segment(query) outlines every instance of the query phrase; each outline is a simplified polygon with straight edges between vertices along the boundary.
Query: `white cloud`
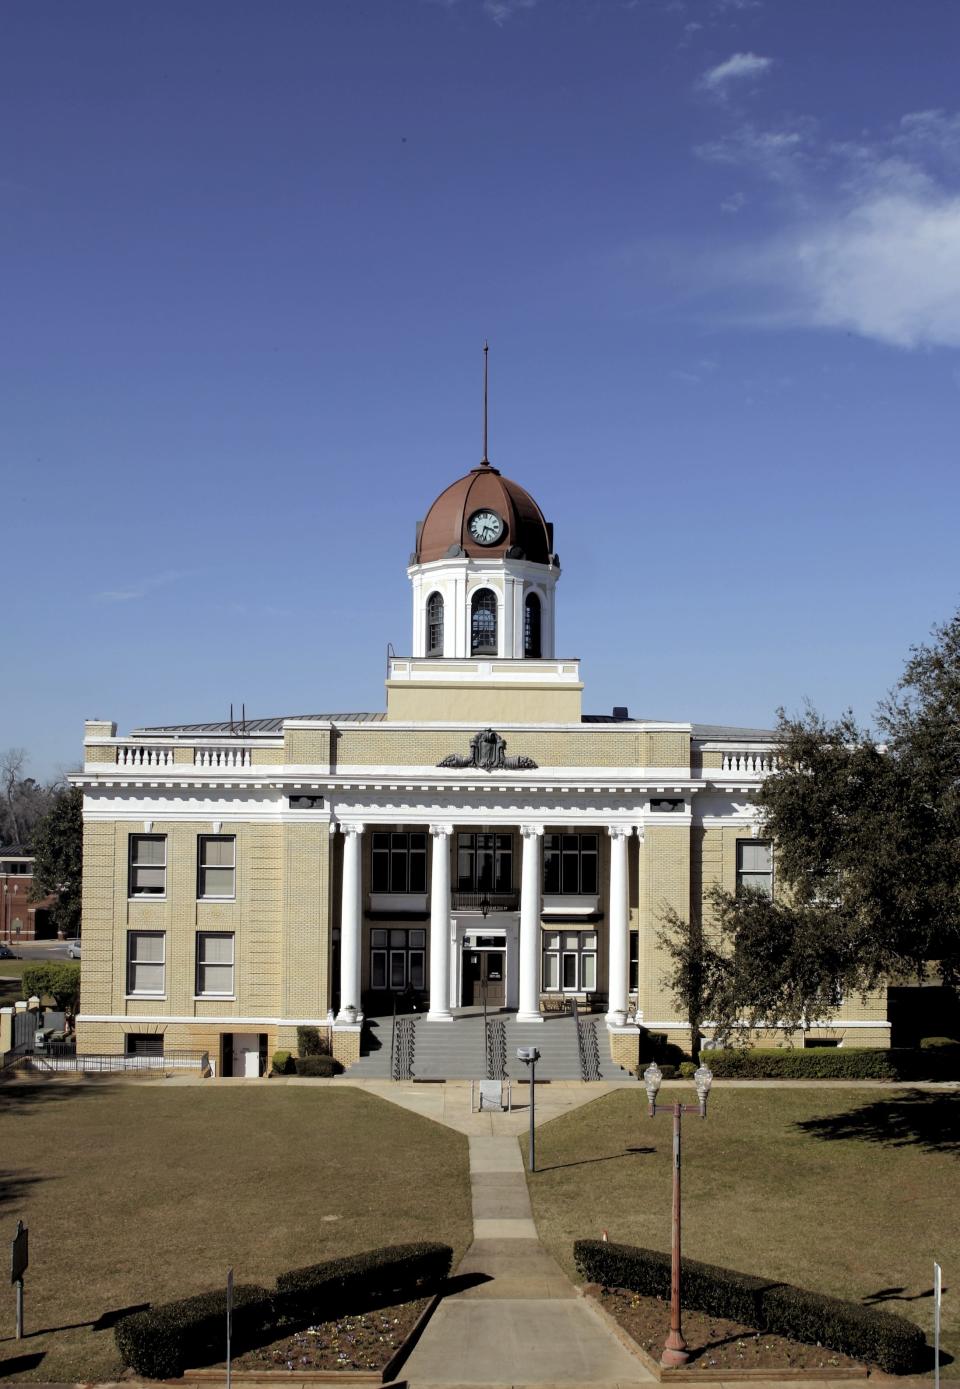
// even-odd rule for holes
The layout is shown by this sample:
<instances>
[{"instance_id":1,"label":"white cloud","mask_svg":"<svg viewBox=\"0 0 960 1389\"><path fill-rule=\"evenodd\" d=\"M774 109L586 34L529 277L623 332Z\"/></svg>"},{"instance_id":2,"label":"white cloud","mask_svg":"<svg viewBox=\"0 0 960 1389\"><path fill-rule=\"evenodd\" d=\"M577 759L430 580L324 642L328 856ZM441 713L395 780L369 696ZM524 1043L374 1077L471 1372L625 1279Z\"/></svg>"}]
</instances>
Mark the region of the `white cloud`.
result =
<instances>
[{"instance_id":1,"label":"white cloud","mask_svg":"<svg viewBox=\"0 0 960 1389\"><path fill-rule=\"evenodd\" d=\"M130 586L101 592L95 596L99 601L110 602L125 602L144 598L150 592L186 578L194 577L198 571L192 570L169 570L155 575L136 580Z\"/></svg>"},{"instance_id":2,"label":"white cloud","mask_svg":"<svg viewBox=\"0 0 960 1389\"><path fill-rule=\"evenodd\" d=\"M747 201L746 196L742 191L737 191L721 201L720 206L721 210L728 214L733 214L738 213Z\"/></svg>"},{"instance_id":3,"label":"white cloud","mask_svg":"<svg viewBox=\"0 0 960 1389\"><path fill-rule=\"evenodd\" d=\"M960 347L960 183L948 160L960 154L960 117L938 111L911 113L882 143L828 143L818 141L812 124L792 131L762 131L747 126L695 152L703 159L750 169L777 190L770 212L781 224L766 241L743 245L713 261L711 280L720 289L754 292L755 320L846 331L899 348Z\"/></svg>"},{"instance_id":4,"label":"white cloud","mask_svg":"<svg viewBox=\"0 0 960 1389\"><path fill-rule=\"evenodd\" d=\"M773 60L750 52L746 53L737 52L723 62L703 73L700 79L700 85L709 90L716 92L724 91L729 83L759 76L767 72L772 65Z\"/></svg>"},{"instance_id":5,"label":"white cloud","mask_svg":"<svg viewBox=\"0 0 960 1389\"><path fill-rule=\"evenodd\" d=\"M497 24L501 26L517 12L534 8L539 0L483 0L483 8L485 13Z\"/></svg>"}]
</instances>

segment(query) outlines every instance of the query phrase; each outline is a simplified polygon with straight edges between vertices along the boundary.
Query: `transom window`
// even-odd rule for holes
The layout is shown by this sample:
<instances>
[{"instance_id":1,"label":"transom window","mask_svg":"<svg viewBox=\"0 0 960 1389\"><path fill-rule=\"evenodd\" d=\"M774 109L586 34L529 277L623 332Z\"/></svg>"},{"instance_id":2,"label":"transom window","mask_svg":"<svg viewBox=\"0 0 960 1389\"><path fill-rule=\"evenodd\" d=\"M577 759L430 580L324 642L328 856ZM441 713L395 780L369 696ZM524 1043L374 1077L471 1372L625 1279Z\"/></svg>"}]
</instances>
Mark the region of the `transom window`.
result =
<instances>
[{"instance_id":1,"label":"transom window","mask_svg":"<svg viewBox=\"0 0 960 1389\"><path fill-rule=\"evenodd\" d=\"M234 934L223 932L200 932L197 936L197 951L196 964L197 968L196 991L198 995L232 996L234 992Z\"/></svg>"},{"instance_id":2,"label":"transom window","mask_svg":"<svg viewBox=\"0 0 960 1389\"><path fill-rule=\"evenodd\" d=\"M127 993L162 997L165 990L165 932L128 931L127 936Z\"/></svg>"},{"instance_id":3,"label":"transom window","mask_svg":"<svg viewBox=\"0 0 960 1389\"><path fill-rule=\"evenodd\" d=\"M442 596L435 591L428 597L426 612L427 631L426 654L430 656L443 656L444 636L443 632L444 604Z\"/></svg>"},{"instance_id":4,"label":"transom window","mask_svg":"<svg viewBox=\"0 0 960 1389\"><path fill-rule=\"evenodd\" d=\"M457 859L458 891L463 892L510 892L512 888L513 839L510 833L484 833L462 832L458 834Z\"/></svg>"},{"instance_id":5,"label":"transom window","mask_svg":"<svg viewBox=\"0 0 960 1389\"><path fill-rule=\"evenodd\" d=\"M539 658L541 654L541 605L539 597L535 594L529 594L526 599L524 613L524 656L530 658Z\"/></svg>"},{"instance_id":6,"label":"transom window","mask_svg":"<svg viewBox=\"0 0 960 1389\"><path fill-rule=\"evenodd\" d=\"M597 966L597 935L595 931L565 932L544 932L543 937L543 959L542 986L544 991L569 993L592 992L596 990Z\"/></svg>"},{"instance_id":7,"label":"transom window","mask_svg":"<svg viewBox=\"0 0 960 1389\"><path fill-rule=\"evenodd\" d=\"M598 835L586 834L548 834L544 836L544 893L558 895L595 895L598 891Z\"/></svg>"},{"instance_id":8,"label":"transom window","mask_svg":"<svg viewBox=\"0 0 960 1389\"><path fill-rule=\"evenodd\" d=\"M377 893L425 893L427 889L426 868L426 834L422 832L398 832L376 831L372 837L371 890Z\"/></svg>"},{"instance_id":9,"label":"transom window","mask_svg":"<svg viewBox=\"0 0 960 1389\"><path fill-rule=\"evenodd\" d=\"M471 653L497 655L497 598L495 593L488 589L481 589L474 593L471 603Z\"/></svg>"},{"instance_id":10,"label":"transom window","mask_svg":"<svg viewBox=\"0 0 960 1389\"><path fill-rule=\"evenodd\" d=\"M371 990L388 990L392 992L402 992L408 987L417 990L425 989L425 957L426 931L422 928L371 928L370 975Z\"/></svg>"},{"instance_id":11,"label":"transom window","mask_svg":"<svg viewBox=\"0 0 960 1389\"><path fill-rule=\"evenodd\" d=\"M232 899L235 895L235 836L212 836L202 835L198 841L198 898Z\"/></svg>"},{"instance_id":12,"label":"transom window","mask_svg":"<svg viewBox=\"0 0 960 1389\"><path fill-rule=\"evenodd\" d=\"M748 888L760 891L771 898L773 894L773 869L772 846L770 842L751 840L738 840L737 845L737 889Z\"/></svg>"},{"instance_id":13,"label":"transom window","mask_svg":"<svg viewBox=\"0 0 960 1389\"><path fill-rule=\"evenodd\" d=\"M130 835L129 892L130 897L164 896L165 892L166 848L166 835Z\"/></svg>"}]
</instances>

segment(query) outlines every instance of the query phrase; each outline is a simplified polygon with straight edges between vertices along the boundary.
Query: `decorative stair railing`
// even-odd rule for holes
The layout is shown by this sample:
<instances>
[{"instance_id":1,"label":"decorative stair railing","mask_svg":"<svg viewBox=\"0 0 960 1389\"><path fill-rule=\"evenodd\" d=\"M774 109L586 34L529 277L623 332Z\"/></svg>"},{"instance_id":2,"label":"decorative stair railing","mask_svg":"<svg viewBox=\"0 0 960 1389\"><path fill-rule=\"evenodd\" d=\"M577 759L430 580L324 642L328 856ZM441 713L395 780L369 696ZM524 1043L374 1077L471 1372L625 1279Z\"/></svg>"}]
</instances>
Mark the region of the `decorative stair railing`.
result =
<instances>
[{"instance_id":1,"label":"decorative stair railing","mask_svg":"<svg viewBox=\"0 0 960 1389\"><path fill-rule=\"evenodd\" d=\"M574 1016L576 1021L581 1077L582 1081L599 1081L601 1077L599 1049L596 1020L590 1017L580 1018L575 1011Z\"/></svg>"},{"instance_id":2,"label":"decorative stair railing","mask_svg":"<svg viewBox=\"0 0 960 1389\"><path fill-rule=\"evenodd\" d=\"M407 1016L394 1016L391 1046L391 1078L395 1081L412 1079L415 1048L415 1018Z\"/></svg>"},{"instance_id":3,"label":"decorative stair railing","mask_svg":"<svg viewBox=\"0 0 960 1389\"><path fill-rule=\"evenodd\" d=\"M502 1080L507 1078L506 1063L506 1024L501 1018L493 1017L485 1021L485 1045L486 1079Z\"/></svg>"}]
</instances>

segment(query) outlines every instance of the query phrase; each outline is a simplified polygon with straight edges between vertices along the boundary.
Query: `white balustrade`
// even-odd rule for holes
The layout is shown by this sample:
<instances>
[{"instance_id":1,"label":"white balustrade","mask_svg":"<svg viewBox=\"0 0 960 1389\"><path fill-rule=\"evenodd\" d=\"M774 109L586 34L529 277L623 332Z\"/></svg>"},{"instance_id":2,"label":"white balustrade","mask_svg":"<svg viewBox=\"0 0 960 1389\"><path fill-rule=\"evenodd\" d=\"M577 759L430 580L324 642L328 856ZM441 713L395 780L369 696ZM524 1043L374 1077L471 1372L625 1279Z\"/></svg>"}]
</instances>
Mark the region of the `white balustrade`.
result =
<instances>
[{"instance_id":1,"label":"white balustrade","mask_svg":"<svg viewBox=\"0 0 960 1389\"><path fill-rule=\"evenodd\" d=\"M174 762L174 751L172 747L166 747L135 745L122 745L117 747L117 765L124 767L140 767L155 768L172 766Z\"/></svg>"},{"instance_id":2,"label":"white balustrade","mask_svg":"<svg viewBox=\"0 0 960 1389\"><path fill-rule=\"evenodd\" d=\"M722 752L722 768L723 772L757 774L769 773L777 770L779 765L777 756L769 751L732 750Z\"/></svg>"},{"instance_id":3,"label":"white balustrade","mask_svg":"<svg viewBox=\"0 0 960 1389\"><path fill-rule=\"evenodd\" d=\"M194 766L218 770L227 769L246 768L252 765L252 754L250 747L199 747L194 749Z\"/></svg>"}]
</instances>

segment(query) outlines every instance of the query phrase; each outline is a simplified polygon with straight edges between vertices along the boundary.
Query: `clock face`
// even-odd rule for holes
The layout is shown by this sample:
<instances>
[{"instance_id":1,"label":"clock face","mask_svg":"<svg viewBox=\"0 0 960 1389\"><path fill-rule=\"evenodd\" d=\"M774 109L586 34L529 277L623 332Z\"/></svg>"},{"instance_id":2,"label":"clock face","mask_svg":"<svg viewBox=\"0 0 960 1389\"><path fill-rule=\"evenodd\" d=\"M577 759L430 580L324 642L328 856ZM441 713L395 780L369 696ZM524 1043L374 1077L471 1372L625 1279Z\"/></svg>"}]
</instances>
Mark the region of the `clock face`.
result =
<instances>
[{"instance_id":1,"label":"clock face","mask_svg":"<svg viewBox=\"0 0 960 1389\"><path fill-rule=\"evenodd\" d=\"M476 542L482 545L491 545L496 543L504 533L504 523L502 519L495 511L488 509L476 511L470 518L468 524L469 533Z\"/></svg>"}]
</instances>

